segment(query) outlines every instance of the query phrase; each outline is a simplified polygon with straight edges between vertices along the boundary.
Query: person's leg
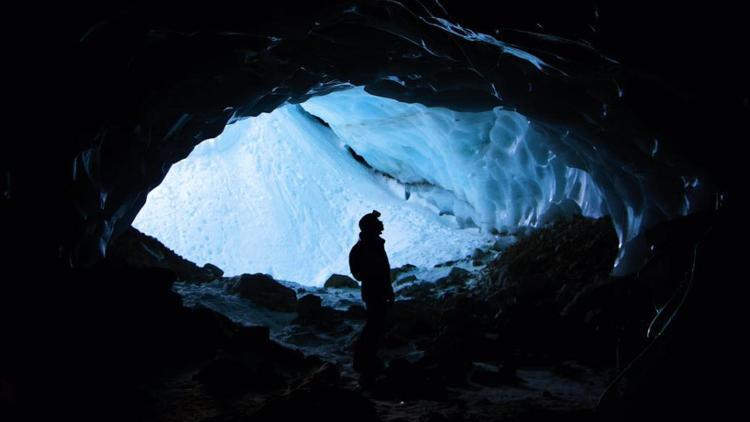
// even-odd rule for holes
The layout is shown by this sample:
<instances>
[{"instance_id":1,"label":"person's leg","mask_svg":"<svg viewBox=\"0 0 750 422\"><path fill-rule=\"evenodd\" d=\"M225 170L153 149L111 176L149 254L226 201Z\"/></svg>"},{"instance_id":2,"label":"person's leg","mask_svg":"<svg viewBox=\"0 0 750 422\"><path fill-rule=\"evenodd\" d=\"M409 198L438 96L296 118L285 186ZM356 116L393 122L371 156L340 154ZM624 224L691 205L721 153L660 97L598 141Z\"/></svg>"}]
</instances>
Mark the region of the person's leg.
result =
<instances>
[{"instance_id":1,"label":"person's leg","mask_svg":"<svg viewBox=\"0 0 750 422\"><path fill-rule=\"evenodd\" d=\"M368 364L368 352L372 348L368 346L371 342L371 324L368 319L363 327L363 328L355 342L354 346L353 365L354 370L361 373L361 372L365 371Z\"/></svg>"},{"instance_id":2,"label":"person's leg","mask_svg":"<svg viewBox=\"0 0 750 422\"><path fill-rule=\"evenodd\" d=\"M372 359L373 365L377 368L382 367L382 362L378 357L378 352L382 346L386 331L387 308L385 302L381 302L372 307L372 312L370 316L372 337Z\"/></svg>"},{"instance_id":3,"label":"person's leg","mask_svg":"<svg viewBox=\"0 0 750 422\"><path fill-rule=\"evenodd\" d=\"M366 303L367 309L367 320L359 337L355 343L353 362L354 369L362 374L366 373L371 374L377 369L378 363L377 352L384 334L385 324L385 305L376 302Z\"/></svg>"}]
</instances>

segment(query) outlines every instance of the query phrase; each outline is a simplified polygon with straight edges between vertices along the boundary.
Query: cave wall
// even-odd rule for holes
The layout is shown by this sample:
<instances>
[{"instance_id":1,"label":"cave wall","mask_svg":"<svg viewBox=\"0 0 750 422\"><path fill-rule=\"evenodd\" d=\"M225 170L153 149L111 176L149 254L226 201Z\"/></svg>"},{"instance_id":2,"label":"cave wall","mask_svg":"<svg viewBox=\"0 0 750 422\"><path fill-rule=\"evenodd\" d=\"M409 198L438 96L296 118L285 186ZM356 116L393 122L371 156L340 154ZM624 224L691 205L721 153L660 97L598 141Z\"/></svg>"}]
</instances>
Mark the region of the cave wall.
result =
<instances>
[{"instance_id":1,"label":"cave wall","mask_svg":"<svg viewBox=\"0 0 750 422\"><path fill-rule=\"evenodd\" d=\"M351 85L364 86L368 92L405 101L472 112L502 106L518 111L551 130L575 133L576 150L596 148L598 153L618 158L623 179L614 196L634 189L629 180L658 191L654 196L644 190L633 196L646 201L683 194L685 173L706 180L710 188L691 199L714 206L714 192L725 190L730 172L722 163L718 145L728 143L748 105L741 64L721 62L732 58L726 52L738 43L731 30L693 32L694 24L715 18L696 9L642 8L638 4L597 8L586 6L541 8L539 4L507 5L497 11L469 2L321 2L301 4L283 1L246 10L219 2L209 7L165 4L142 6L116 4L78 10L63 26L54 18L55 8L33 21L19 19L18 26L33 22L40 31L24 31L37 48L20 49L36 69L66 94L53 97L66 99L72 106L46 106L46 112L67 123L62 128L49 124L55 136L41 143L47 147L42 165L32 166L38 143L20 147L27 161L5 160L7 188L15 199L31 199L32 206L11 204L8 216L38 215L54 208L54 215L37 224L50 252L66 265L86 264L102 256L111 237L128 227L150 190L162 180L171 165L186 156L198 142L217 135L228 121L270 111L284 102L295 103ZM719 16L730 29L733 17L728 13ZM708 138L712 148L699 147Z\"/></svg>"},{"instance_id":2,"label":"cave wall","mask_svg":"<svg viewBox=\"0 0 750 422\"><path fill-rule=\"evenodd\" d=\"M286 101L302 101L313 87L323 94L345 83L364 86L374 94L463 110L481 110L504 104L540 121L581 125L580 134L607 132L607 147L628 163L629 151L651 151L654 137L661 142L655 158L668 174L692 170L715 186L727 210L735 210L745 155L740 151L747 137L748 105L745 14L724 4L657 4L643 0L605 4L545 4L533 1L498 5L499 10L490 10L486 2L361 2L357 13L347 13L349 2L294 2L279 0L261 7L248 1L242 8L218 0L202 6L162 3L142 6L111 2L96 5L10 3L4 27L6 125L0 155L0 224L3 240L0 327L5 345L0 352L2 380L31 378L16 385L34 407L61 411L60 406L39 406L40 397L54 397L63 404L70 395L89 404L98 398L79 394L70 383L118 379L101 370L105 365L127 370L134 364L128 350L153 350L134 330L155 326L137 302L157 303L152 298L172 294L140 274L74 270L70 267L95 260L111 233L126 227L150 188L158 184L173 163L187 155L195 144L220 132L233 116L258 114ZM662 407L665 415L680 406L693 417L693 403L717 410L716 404L743 403L733 382L701 384L701 376L734 374L747 355L737 322L744 307L737 248L739 215L723 213L698 264L690 318L681 324L681 344L668 343L663 360L675 363L673 370L656 374L675 382L647 382L660 393L681 386ZM498 47L460 37L418 19L420 15L446 16L443 5L457 23L531 51L566 72L538 68L516 56L500 54ZM103 350L133 338L139 340L110 360L102 351L101 334L105 334ZM606 120L598 96L618 97L617 85L624 91L618 103L609 104ZM111 398L119 396L95 382L87 387ZM553 40L527 33L557 34L575 42ZM83 366L98 376L80 377ZM487 81L493 82L502 99L495 97ZM422 82L407 77L414 72L423 75ZM424 52L421 39L436 55ZM646 176L662 173L649 167ZM139 314L135 329L131 316Z\"/></svg>"}]
</instances>

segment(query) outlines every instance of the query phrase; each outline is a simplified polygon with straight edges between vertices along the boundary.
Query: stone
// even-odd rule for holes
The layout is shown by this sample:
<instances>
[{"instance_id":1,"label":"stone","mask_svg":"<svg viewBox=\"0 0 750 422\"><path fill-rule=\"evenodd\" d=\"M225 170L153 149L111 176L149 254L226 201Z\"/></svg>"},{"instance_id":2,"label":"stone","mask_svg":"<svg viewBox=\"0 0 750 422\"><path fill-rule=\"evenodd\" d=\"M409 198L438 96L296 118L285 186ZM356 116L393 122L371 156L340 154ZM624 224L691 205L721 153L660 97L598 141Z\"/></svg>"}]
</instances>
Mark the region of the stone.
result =
<instances>
[{"instance_id":1,"label":"stone","mask_svg":"<svg viewBox=\"0 0 750 422\"><path fill-rule=\"evenodd\" d=\"M359 288L359 284L354 280L352 278L345 275L336 274L332 274L329 278L324 285L325 288Z\"/></svg>"},{"instance_id":2,"label":"stone","mask_svg":"<svg viewBox=\"0 0 750 422\"><path fill-rule=\"evenodd\" d=\"M264 404L249 419L262 422L273 421L301 420L341 422L348 421L376 422L380 420L377 415L374 403L357 392L346 389L342 384L339 369L335 366L325 362L300 382L298 386L291 388L286 394L272 398Z\"/></svg>"},{"instance_id":3,"label":"stone","mask_svg":"<svg viewBox=\"0 0 750 422\"><path fill-rule=\"evenodd\" d=\"M364 319L366 316L366 310L364 306L356 304L358 305L350 305L344 313L345 317L353 319Z\"/></svg>"},{"instance_id":4,"label":"stone","mask_svg":"<svg viewBox=\"0 0 750 422\"><path fill-rule=\"evenodd\" d=\"M220 278L224 275L224 271L217 266L213 264L209 263L205 263L207 264L204 264L203 269L207 271L211 276L216 279Z\"/></svg>"},{"instance_id":5,"label":"stone","mask_svg":"<svg viewBox=\"0 0 750 422\"><path fill-rule=\"evenodd\" d=\"M307 294L298 300L297 312L300 317L308 316L320 310L322 303L322 299L318 296L311 294Z\"/></svg>"},{"instance_id":6,"label":"stone","mask_svg":"<svg viewBox=\"0 0 750 422\"><path fill-rule=\"evenodd\" d=\"M274 310L284 312L292 312L296 311L297 305L297 298L294 290L283 285L268 275L260 273L254 274L244 274L238 277L229 278L229 290L244 298L248 299L261 306Z\"/></svg>"},{"instance_id":7,"label":"stone","mask_svg":"<svg viewBox=\"0 0 750 422\"><path fill-rule=\"evenodd\" d=\"M176 274L178 280L189 282L208 282L220 278L224 272L216 266L209 263L201 267L179 255L155 238L145 234L134 228L130 227L113 241L107 251L108 261L112 264L126 267L144 269L159 268L172 271Z\"/></svg>"},{"instance_id":8,"label":"stone","mask_svg":"<svg viewBox=\"0 0 750 422\"><path fill-rule=\"evenodd\" d=\"M404 274L413 270L417 268L415 265L409 264L408 264L403 265L403 266L391 269L391 279L392 281L396 281Z\"/></svg>"},{"instance_id":9,"label":"stone","mask_svg":"<svg viewBox=\"0 0 750 422\"><path fill-rule=\"evenodd\" d=\"M447 276L440 279L436 281L436 284L443 285L459 285L464 284L467 280L471 278L472 274L471 272L465 269L458 267L453 267Z\"/></svg>"},{"instance_id":10,"label":"stone","mask_svg":"<svg viewBox=\"0 0 750 422\"><path fill-rule=\"evenodd\" d=\"M410 275L396 280L394 284L399 285L404 285L417 280L417 277L414 275Z\"/></svg>"},{"instance_id":11,"label":"stone","mask_svg":"<svg viewBox=\"0 0 750 422\"><path fill-rule=\"evenodd\" d=\"M515 369L509 366L494 366L483 363L475 362L473 364L473 369L471 377L471 381L482 385L495 387L503 384L510 385L519 383L521 381L516 374Z\"/></svg>"}]
</instances>

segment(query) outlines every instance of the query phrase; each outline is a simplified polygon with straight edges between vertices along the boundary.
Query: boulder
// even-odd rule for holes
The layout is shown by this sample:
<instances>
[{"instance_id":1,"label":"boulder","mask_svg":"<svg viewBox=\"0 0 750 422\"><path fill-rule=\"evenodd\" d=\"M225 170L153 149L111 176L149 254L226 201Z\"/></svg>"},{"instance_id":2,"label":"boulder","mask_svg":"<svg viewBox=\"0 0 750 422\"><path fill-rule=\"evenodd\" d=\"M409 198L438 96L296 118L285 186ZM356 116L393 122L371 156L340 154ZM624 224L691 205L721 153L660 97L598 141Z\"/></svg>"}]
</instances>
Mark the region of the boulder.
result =
<instances>
[{"instance_id":1,"label":"boulder","mask_svg":"<svg viewBox=\"0 0 750 422\"><path fill-rule=\"evenodd\" d=\"M223 271L213 264L207 264L201 267L179 255L167 247L154 237L145 234L132 227L130 227L116 238L107 249L107 258L110 263L117 266L141 269L160 268L173 271L176 275L178 280L192 282L208 282L219 278L223 275Z\"/></svg>"},{"instance_id":2,"label":"boulder","mask_svg":"<svg viewBox=\"0 0 750 422\"><path fill-rule=\"evenodd\" d=\"M409 264L408 264L403 265L403 266L391 269L391 280L394 281L398 280L401 276L417 268L415 265Z\"/></svg>"},{"instance_id":3,"label":"boulder","mask_svg":"<svg viewBox=\"0 0 750 422\"><path fill-rule=\"evenodd\" d=\"M398 286L407 284L411 282L417 281L417 277L414 275L410 275L399 279L394 282Z\"/></svg>"},{"instance_id":4,"label":"boulder","mask_svg":"<svg viewBox=\"0 0 750 422\"><path fill-rule=\"evenodd\" d=\"M592 219L574 215L569 218L560 219L549 225L532 231L521 237L487 265L486 296L498 310L495 316L499 334L507 343L531 353L555 353L562 357L566 354L595 358L616 343L615 335L619 329L616 323L619 303L628 303L627 308L641 309L640 303L620 295L611 283L609 275L618 252L618 238L610 218ZM636 322L638 318L626 318L629 324Z\"/></svg>"},{"instance_id":5,"label":"boulder","mask_svg":"<svg viewBox=\"0 0 750 422\"><path fill-rule=\"evenodd\" d=\"M224 274L224 271L217 266L213 264L209 263L206 263L202 268L206 271L215 279L221 278Z\"/></svg>"},{"instance_id":6,"label":"boulder","mask_svg":"<svg viewBox=\"0 0 750 422\"><path fill-rule=\"evenodd\" d=\"M443 286L455 286L464 284L472 277L472 273L465 269L458 267L453 267L450 272L446 277L441 278L436 281L436 284Z\"/></svg>"},{"instance_id":7,"label":"boulder","mask_svg":"<svg viewBox=\"0 0 750 422\"><path fill-rule=\"evenodd\" d=\"M322 303L322 299L318 296L312 294L308 294L299 299L297 309L298 315L302 317L308 316L320 310Z\"/></svg>"},{"instance_id":8,"label":"boulder","mask_svg":"<svg viewBox=\"0 0 750 422\"><path fill-rule=\"evenodd\" d=\"M366 319L366 310L364 306L356 304L358 305L352 305L347 308L343 315L344 317L352 319Z\"/></svg>"},{"instance_id":9,"label":"boulder","mask_svg":"<svg viewBox=\"0 0 750 422\"><path fill-rule=\"evenodd\" d=\"M499 257L489 264L490 282L503 289L512 291L515 300L542 305L552 305L560 312L582 289L596 281L607 277L613 266L618 250L618 239L610 218L591 219L573 215L570 219L557 221L553 224L529 234L505 250Z\"/></svg>"},{"instance_id":10,"label":"boulder","mask_svg":"<svg viewBox=\"0 0 750 422\"><path fill-rule=\"evenodd\" d=\"M332 274L329 278L324 285L325 288L359 288L359 284L351 278L345 275L336 274Z\"/></svg>"},{"instance_id":11,"label":"boulder","mask_svg":"<svg viewBox=\"0 0 750 422\"><path fill-rule=\"evenodd\" d=\"M583 215L580 206L574 201L568 198L567 198L558 203L552 203L544 214L540 217L539 222L540 226L551 224L559 220L569 220L571 217Z\"/></svg>"},{"instance_id":12,"label":"boulder","mask_svg":"<svg viewBox=\"0 0 750 422\"><path fill-rule=\"evenodd\" d=\"M294 312L297 308L297 298L294 290L283 285L268 275L260 273L254 274L244 274L238 277L229 278L229 290L244 298L248 299L259 305L273 310L285 312Z\"/></svg>"}]
</instances>

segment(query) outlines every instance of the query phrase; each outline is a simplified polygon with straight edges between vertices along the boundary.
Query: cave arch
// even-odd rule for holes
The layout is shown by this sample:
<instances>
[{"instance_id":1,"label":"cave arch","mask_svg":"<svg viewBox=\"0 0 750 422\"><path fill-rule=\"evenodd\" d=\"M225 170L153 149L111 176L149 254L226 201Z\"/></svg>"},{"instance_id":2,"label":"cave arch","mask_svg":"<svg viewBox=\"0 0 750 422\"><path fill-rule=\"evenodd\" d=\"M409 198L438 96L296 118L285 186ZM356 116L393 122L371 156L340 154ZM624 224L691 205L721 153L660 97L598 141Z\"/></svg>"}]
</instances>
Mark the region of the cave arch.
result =
<instances>
[{"instance_id":1,"label":"cave arch","mask_svg":"<svg viewBox=\"0 0 750 422\"><path fill-rule=\"evenodd\" d=\"M500 106L523 113L556 139L558 153L580 168L593 172L598 186L606 193L611 215L618 226L622 247L637 239L639 230L627 230L636 221L642 229L690 211L713 206L716 190L691 163L673 158L670 142L679 141L679 133L665 138L634 111L642 99L628 96L631 88L638 92L644 81L585 41L522 30L504 30L491 34L473 30L454 21L440 3L398 2L334 2L324 7L306 7L278 22L268 18L291 6L282 2L277 8L246 19L219 17L218 12L187 8L177 19L165 9L141 16L138 10L95 24L80 38L81 77L91 88L89 114L103 125L80 133L84 146L73 154L71 187L75 220L64 248L72 264L85 264L105 255L108 242L130 224L144 202L147 192L160 183L173 163L187 156L196 144L219 133L226 123L272 110L282 104L292 104L356 85L375 95L462 111L478 111ZM95 92L102 73L117 81L115 91ZM631 258L622 271L633 271L645 262L643 254L622 255ZM673 96L657 94L647 101L671 105ZM634 249L648 253L648 245L640 244Z\"/></svg>"},{"instance_id":2,"label":"cave arch","mask_svg":"<svg viewBox=\"0 0 750 422\"><path fill-rule=\"evenodd\" d=\"M243 10L219 0L200 5L174 4L125 5L113 2L76 8L70 4L16 3L6 28L10 54L7 101L11 117L4 145L1 206L7 276L0 297L7 346L2 354L12 380L20 378L23 405L57 412L80 405L132 409L131 395L116 395L120 381L146 372L133 351L163 351L150 341L170 342L150 316L182 311L167 283L150 283L131 271L123 273L101 258L109 244L134 216L148 191L161 182L171 164L186 156L195 144L220 132L227 122L352 85L365 86L369 92L403 101L479 112L502 104L553 127L564 127L617 159L618 169L671 198L697 179L701 182L691 202L719 212L676 221L661 234L667 250L693 249L697 237L703 238L695 255L695 287L674 321L675 312L660 313L671 326L656 342L669 349L659 357L647 352L646 395L657 392L658 400L619 402L634 414L676 417L733 411L734 392L705 386L724 385L746 357L737 326L745 297L736 281L740 237L736 201L742 197L736 187L746 156L737 152L748 129L748 68L738 52L746 50L744 14L737 8L697 3L676 5L641 1L603 4L530 1L502 4L500 13L471 1L300 1L245 2ZM483 33L555 66L538 68L518 55L506 54ZM87 385L84 395L70 384L75 380ZM623 183L620 188L637 191L641 183ZM41 397L63 406L39 406ZM141 313L144 302L152 312Z\"/></svg>"}]
</instances>

